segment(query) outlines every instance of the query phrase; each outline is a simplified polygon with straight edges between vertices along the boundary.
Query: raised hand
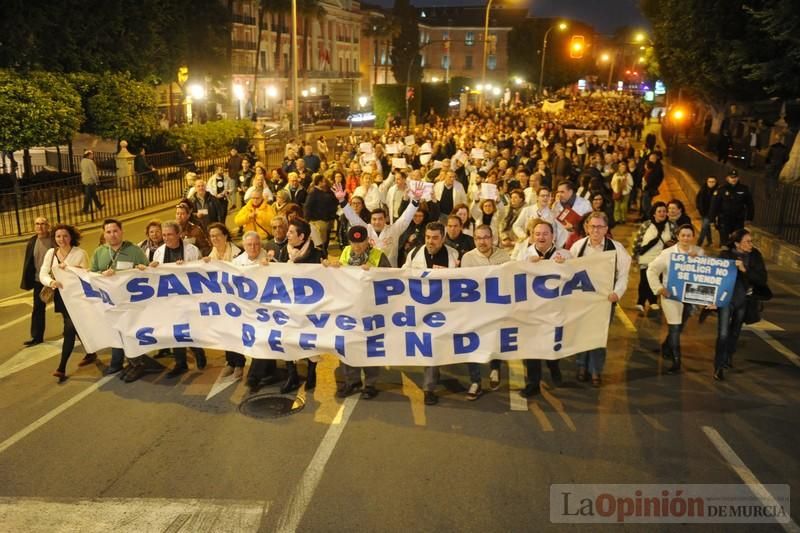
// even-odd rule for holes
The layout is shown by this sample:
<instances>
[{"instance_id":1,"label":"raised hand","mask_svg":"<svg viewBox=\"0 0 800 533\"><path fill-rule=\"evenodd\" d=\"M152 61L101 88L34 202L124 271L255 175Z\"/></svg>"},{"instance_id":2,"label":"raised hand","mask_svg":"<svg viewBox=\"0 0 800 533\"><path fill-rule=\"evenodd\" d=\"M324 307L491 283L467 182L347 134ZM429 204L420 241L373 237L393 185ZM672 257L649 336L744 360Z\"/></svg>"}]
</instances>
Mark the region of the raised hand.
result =
<instances>
[{"instance_id":1,"label":"raised hand","mask_svg":"<svg viewBox=\"0 0 800 533\"><path fill-rule=\"evenodd\" d=\"M335 196L339 202L345 201L344 200L346 196L346 192L341 185L337 183L333 185L332 190Z\"/></svg>"}]
</instances>

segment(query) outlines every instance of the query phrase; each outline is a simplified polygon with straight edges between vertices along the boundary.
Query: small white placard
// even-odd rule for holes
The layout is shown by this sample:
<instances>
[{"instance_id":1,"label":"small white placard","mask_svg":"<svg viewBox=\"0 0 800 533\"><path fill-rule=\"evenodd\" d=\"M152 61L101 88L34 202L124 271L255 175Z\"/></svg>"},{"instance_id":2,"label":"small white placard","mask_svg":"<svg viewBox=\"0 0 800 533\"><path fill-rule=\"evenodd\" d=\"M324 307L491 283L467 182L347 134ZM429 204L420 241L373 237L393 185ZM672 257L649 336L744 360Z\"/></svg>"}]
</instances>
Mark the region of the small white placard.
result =
<instances>
[{"instance_id":1,"label":"small white placard","mask_svg":"<svg viewBox=\"0 0 800 533\"><path fill-rule=\"evenodd\" d=\"M401 157L402 158L392 158L392 168L397 169L403 169L407 168L407 164L406 159Z\"/></svg>"},{"instance_id":2,"label":"small white placard","mask_svg":"<svg viewBox=\"0 0 800 533\"><path fill-rule=\"evenodd\" d=\"M363 153L372 153L373 149L372 144L369 142L361 142L359 146L359 151Z\"/></svg>"},{"instance_id":3,"label":"small white placard","mask_svg":"<svg viewBox=\"0 0 800 533\"><path fill-rule=\"evenodd\" d=\"M485 157L484 150L480 148L473 148L470 153L470 158L474 160L483 160Z\"/></svg>"},{"instance_id":4,"label":"small white placard","mask_svg":"<svg viewBox=\"0 0 800 533\"><path fill-rule=\"evenodd\" d=\"M424 182L417 180L409 180L408 185L411 190L415 190L422 183L423 190L422 199L426 201L431 201L433 198L433 194L434 184L429 182Z\"/></svg>"},{"instance_id":5,"label":"small white placard","mask_svg":"<svg viewBox=\"0 0 800 533\"><path fill-rule=\"evenodd\" d=\"M498 190L496 184L494 184L483 182L482 184L481 182L480 199L486 199L497 200L498 196Z\"/></svg>"}]
</instances>

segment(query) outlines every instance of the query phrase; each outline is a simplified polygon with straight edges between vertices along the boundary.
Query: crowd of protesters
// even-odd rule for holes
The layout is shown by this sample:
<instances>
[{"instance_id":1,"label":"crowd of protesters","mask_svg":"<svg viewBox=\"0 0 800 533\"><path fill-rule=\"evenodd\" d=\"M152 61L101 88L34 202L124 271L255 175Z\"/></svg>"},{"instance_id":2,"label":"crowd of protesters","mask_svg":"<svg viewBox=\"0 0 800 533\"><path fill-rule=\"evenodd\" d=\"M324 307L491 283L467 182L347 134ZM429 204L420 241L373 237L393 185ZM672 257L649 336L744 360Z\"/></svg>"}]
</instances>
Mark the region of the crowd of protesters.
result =
<instances>
[{"instance_id":1,"label":"crowd of protesters","mask_svg":"<svg viewBox=\"0 0 800 533\"><path fill-rule=\"evenodd\" d=\"M733 172L722 189L710 178L696 199L703 219L699 239L681 200L656 201L664 178L661 153L651 133L642 140L647 111L639 101L627 96L594 95L585 97L566 96L561 112L546 112L537 107L473 110L455 118L430 115L413 129L391 124L384 130L349 134L328 145L323 138L305 143L288 142L281 167L272 168L232 150L226 166L217 168L208 180L188 172L185 196L175 207L175 220L148 224L144 241L137 245L123 239L122 223L110 218L103 223L104 243L90 256L77 248L80 236L74 228L58 225L52 235L45 219L29 243L22 288L34 288L34 317L29 345L43 342L44 308L38 301L41 287L60 288L50 273L61 265L78 266L108 275L128 267L158 268L159 264L217 260L243 265L281 263L321 263L326 266L452 268L478 267L513 261L564 261L609 250L616 254L616 280L609 299L615 307L626 290L633 260L640 271L636 308L642 313L662 309L669 328L661 353L672 361L671 372L681 371L680 333L693 308L669 298L662 279L674 250L698 256L714 224L725 242L733 235L724 252L734 259L740 272L733 306L719 313L719 338L713 378L723 380L723 368L729 365L750 299L768 291L764 264L743 226L753 215ZM378 368L359 369L345 366L345 381L337 393L343 397L360 391L367 400L377 395ZM604 347L577 355L577 379L601 387L606 351ZM251 391L278 380L275 360L254 360L246 379ZM138 357L124 367L124 353L114 348L107 373L119 372L128 383L141 377L145 371ZM76 332L62 302L55 309L64 315L64 348L56 376L63 381ZM519 393L528 398L540 393L541 361L528 359L526 385ZM641 223L630 252L610 235L615 225ZM244 378L245 356L227 350L224 376ZM424 369L425 404L436 404L439 368ZM468 399L477 399L483 392L480 364L469 364ZM297 362L286 362L288 377L280 389L284 394L301 386ZM175 365L166 375L172 379L188 370L186 349L175 350ZM501 362L490 363L489 388L495 391L501 384ZM308 358L305 389L315 388L316 358ZM553 384L563 383L559 361L547 361ZM198 369L206 365L204 350L192 349ZM97 355L88 353L79 365L92 364ZM609 327L608 316L597 327Z\"/></svg>"}]
</instances>

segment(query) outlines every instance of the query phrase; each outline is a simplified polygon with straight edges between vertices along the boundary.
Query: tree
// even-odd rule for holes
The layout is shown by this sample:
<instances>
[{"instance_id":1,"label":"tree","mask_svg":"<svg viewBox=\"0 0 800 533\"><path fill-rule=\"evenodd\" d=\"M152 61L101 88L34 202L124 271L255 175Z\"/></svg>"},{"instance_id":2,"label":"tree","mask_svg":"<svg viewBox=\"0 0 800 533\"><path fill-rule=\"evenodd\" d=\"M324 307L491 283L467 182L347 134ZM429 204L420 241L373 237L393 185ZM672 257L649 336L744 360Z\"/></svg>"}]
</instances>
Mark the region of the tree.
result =
<instances>
[{"instance_id":1,"label":"tree","mask_svg":"<svg viewBox=\"0 0 800 533\"><path fill-rule=\"evenodd\" d=\"M187 65L193 70L208 73L221 73L226 67L225 48L230 38L229 18L224 5L217 0L140 0L134 10L125 2L99 2L91 0L63 0L56 2L41 0L13 0L4 4L0 33L0 67L68 72L84 71L98 73L108 71L128 71L138 79L173 80L178 66Z\"/></svg>"},{"instance_id":2,"label":"tree","mask_svg":"<svg viewBox=\"0 0 800 533\"><path fill-rule=\"evenodd\" d=\"M135 143L148 137L157 129L158 119L155 92L151 85L133 80L128 73L106 73L97 78L96 93L87 98L87 110L89 131L106 138L120 140L125 139Z\"/></svg>"},{"instance_id":3,"label":"tree","mask_svg":"<svg viewBox=\"0 0 800 533\"><path fill-rule=\"evenodd\" d=\"M800 96L800 40L800 12L793 3L780 0L767 0L760 9L744 6L746 11L769 38L757 48L758 56L744 66L748 79L760 84L767 94L789 97Z\"/></svg>"},{"instance_id":4,"label":"tree","mask_svg":"<svg viewBox=\"0 0 800 533\"><path fill-rule=\"evenodd\" d=\"M746 65L752 64L752 58L762 43L769 39L759 27L756 21L745 12L742 0L642 0L642 10L651 23L654 35L655 50L660 70L668 87L681 88L687 96L694 97L706 105L712 113L712 133L718 133L731 103L736 100L751 100L765 95L758 84L746 78L748 72Z\"/></svg>"},{"instance_id":5,"label":"tree","mask_svg":"<svg viewBox=\"0 0 800 533\"><path fill-rule=\"evenodd\" d=\"M422 73L419 37L419 30L416 9L406 0L395 0L392 16L400 22L399 31L392 41L391 59L392 63L392 71L397 82L401 84L407 84L414 87L419 84L422 78Z\"/></svg>"},{"instance_id":6,"label":"tree","mask_svg":"<svg viewBox=\"0 0 800 533\"><path fill-rule=\"evenodd\" d=\"M290 9L291 4L289 0L259 0L258 4L256 48L252 95L251 99L255 107L258 84L258 78L261 70L259 65L262 40L265 22L265 19L269 14L278 13L281 18L277 26L273 28L276 33L276 46L274 62L275 70L278 70L281 47L281 38L283 21L283 17Z\"/></svg>"},{"instance_id":7,"label":"tree","mask_svg":"<svg viewBox=\"0 0 800 533\"><path fill-rule=\"evenodd\" d=\"M80 96L65 80L47 72L34 72L21 76L12 71L0 69L0 114L3 118L0 122L0 151L10 153L20 149L26 150L35 146L45 146L62 143L70 139L77 131L83 120L83 115ZM30 159L25 157L25 176L30 175Z\"/></svg>"}]
</instances>

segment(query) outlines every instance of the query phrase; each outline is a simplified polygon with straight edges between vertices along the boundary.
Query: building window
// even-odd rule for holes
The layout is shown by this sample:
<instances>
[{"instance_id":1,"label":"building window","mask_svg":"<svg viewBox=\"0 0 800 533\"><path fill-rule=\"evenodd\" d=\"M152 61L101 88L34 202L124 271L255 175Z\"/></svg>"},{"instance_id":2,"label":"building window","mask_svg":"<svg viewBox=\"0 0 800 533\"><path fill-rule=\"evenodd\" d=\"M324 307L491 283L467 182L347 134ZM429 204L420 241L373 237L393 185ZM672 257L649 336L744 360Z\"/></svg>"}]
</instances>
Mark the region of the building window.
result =
<instances>
[{"instance_id":1,"label":"building window","mask_svg":"<svg viewBox=\"0 0 800 533\"><path fill-rule=\"evenodd\" d=\"M490 70L495 70L497 66L497 59L496 55L489 55L487 61L487 68Z\"/></svg>"},{"instance_id":2,"label":"building window","mask_svg":"<svg viewBox=\"0 0 800 533\"><path fill-rule=\"evenodd\" d=\"M449 55L443 55L442 57L441 64L441 68L445 69L449 69L450 67L450 59Z\"/></svg>"},{"instance_id":3,"label":"building window","mask_svg":"<svg viewBox=\"0 0 800 533\"><path fill-rule=\"evenodd\" d=\"M465 44L466 46L470 46L474 45L475 40L475 36L473 31L467 31L465 35ZM471 68L471 65L470 67L467 68Z\"/></svg>"},{"instance_id":4,"label":"building window","mask_svg":"<svg viewBox=\"0 0 800 533\"><path fill-rule=\"evenodd\" d=\"M446 40L445 41L449 39L449 31L443 31L442 34L442 40Z\"/></svg>"},{"instance_id":5,"label":"building window","mask_svg":"<svg viewBox=\"0 0 800 533\"><path fill-rule=\"evenodd\" d=\"M465 57L465 61L464 68L470 71L473 67L473 56L471 55L466 55Z\"/></svg>"}]
</instances>

